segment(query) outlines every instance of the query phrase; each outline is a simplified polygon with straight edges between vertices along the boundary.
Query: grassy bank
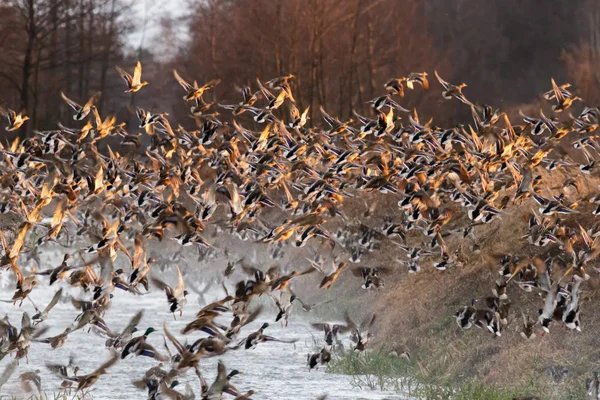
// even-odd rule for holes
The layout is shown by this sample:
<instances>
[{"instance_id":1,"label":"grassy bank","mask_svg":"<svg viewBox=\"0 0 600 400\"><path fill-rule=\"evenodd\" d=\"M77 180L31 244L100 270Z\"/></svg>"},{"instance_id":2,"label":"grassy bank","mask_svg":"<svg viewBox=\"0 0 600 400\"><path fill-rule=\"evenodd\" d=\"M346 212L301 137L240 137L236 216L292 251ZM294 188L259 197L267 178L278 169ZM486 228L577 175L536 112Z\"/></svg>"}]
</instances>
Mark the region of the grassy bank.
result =
<instances>
[{"instance_id":1,"label":"grassy bank","mask_svg":"<svg viewBox=\"0 0 600 400\"><path fill-rule=\"evenodd\" d=\"M443 400L501 400L532 396L545 399L557 399L572 400L585 398L584 388L577 378L569 379L559 390L548 381L544 381L541 377L532 375L528 383L524 385L502 387L491 384L485 384L481 380L469 379L458 382L451 382L446 379L427 372L420 361L415 357L408 359L389 354L387 350L381 349L375 350L358 355L351 351L337 352L328 366L328 372L350 375L352 385L362 389L383 390L394 391L405 394L412 399Z\"/></svg>"}]
</instances>

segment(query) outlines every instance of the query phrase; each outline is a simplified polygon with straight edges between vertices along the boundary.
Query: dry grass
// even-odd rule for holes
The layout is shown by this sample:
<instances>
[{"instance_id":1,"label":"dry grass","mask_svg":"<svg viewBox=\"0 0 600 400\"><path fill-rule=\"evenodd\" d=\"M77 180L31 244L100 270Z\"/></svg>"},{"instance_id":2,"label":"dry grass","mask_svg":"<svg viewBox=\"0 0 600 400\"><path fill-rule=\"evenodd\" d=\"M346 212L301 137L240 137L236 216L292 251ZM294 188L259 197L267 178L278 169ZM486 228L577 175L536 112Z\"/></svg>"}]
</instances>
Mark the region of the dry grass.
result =
<instances>
[{"instance_id":1,"label":"dry grass","mask_svg":"<svg viewBox=\"0 0 600 400\"><path fill-rule=\"evenodd\" d=\"M581 306L582 332L569 331L556 321L551 325L551 333L540 337L541 328L537 327L537 338L530 340L523 339L518 332L521 326L521 312L537 320L538 310L543 304L543 297L536 292L526 293L515 284L511 284L508 290L511 306L508 326L504 326L501 337L495 338L486 331L474 327L466 331L461 330L455 322L454 313L475 298L480 299L490 295L498 274L500 254L509 253L521 256L543 255L556 250L554 245L541 248L528 244L521 236L526 233L527 215L537 205L530 199L519 205L515 205L506 210L501 220L476 228L475 239L459 240L455 236L446 240L451 251L462 245L469 261L442 272L434 270L431 260L423 260L419 274L407 274L406 267L395 262L402 253L387 240L382 243L381 250L363 257L363 264L371 266L393 266L397 271L386 279L386 287L379 291L360 291L360 281L349 274L344 274L336 285L327 293L312 291L319 277L307 278L302 284L304 292L315 293L318 299L336 298L336 303L319 313L323 318L340 319L347 308L359 320L374 312L377 316L373 348L406 345L421 366L420 371L424 379L441 384L465 384L469 382L503 388L518 388L549 399L582 398L586 380L600 365L600 310L596 305L599 299L600 275L592 269L599 261L587 266L587 271L592 277L583 288ZM375 215L363 223L371 227L378 227L384 215L394 215L396 206L392 197L385 197L378 205ZM564 218L566 225L576 228L580 224L587 228L595 222L589 219L591 207L582 201L578 209L581 213ZM597 191L599 179L579 176L582 190L578 197L584 197ZM544 187L560 187L566 176L556 176L552 179L543 170ZM461 211L455 208L456 213L449 228L465 226L467 222ZM363 209L362 201L352 200L345 209ZM421 239L417 236L409 239L409 244L418 245ZM565 271L555 268L554 278L559 279ZM481 246L480 252L471 252L474 242ZM560 191L554 190L542 193L547 197ZM562 369L568 372L562 376Z\"/></svg>"}]
</instances>

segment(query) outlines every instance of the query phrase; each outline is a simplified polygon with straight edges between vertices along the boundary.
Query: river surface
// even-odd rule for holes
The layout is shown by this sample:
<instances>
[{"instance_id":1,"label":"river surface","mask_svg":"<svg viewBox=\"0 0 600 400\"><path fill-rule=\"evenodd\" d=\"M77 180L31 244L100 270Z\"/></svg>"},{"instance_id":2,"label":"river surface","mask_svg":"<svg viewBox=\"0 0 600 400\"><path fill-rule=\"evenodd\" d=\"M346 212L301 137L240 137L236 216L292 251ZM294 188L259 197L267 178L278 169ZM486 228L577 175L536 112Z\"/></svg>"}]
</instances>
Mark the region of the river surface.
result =
<instances>
[{"instance_id":1,"label":"river surface","mask_svg":"<svg viewBox=\"0 0 600 400\"><path fill-rule=\"evenodd\" d=\"M236 369L244 373L233 378L232 383L243 393L251 389L257 391L252 399L275 399L298 400L317 399L320 395L328 394L328 399L402 399L407 398L398 394L352 388L349 376L326 373L323 368L309 372L306 363L307 353L315 350L314 339L322 341L322 333L311 329L309 323L297 308L287 328L274 323L275 311L267 309L257 320L243 329L240 337L256 330L264 322L272 323L264 333L282 339L299 339L295 344L271 342L259 344L255 349L230 351L221 356L201 360L201 370L210 385L214 377L218 359L222 359L228 371ZM4 394L19 395L18 374L39 369L43 388L50 398L60 385L60 380L51 374L44 366L46 362L66 364L71 354L75 355L80 375L93 371L110 355L104 346L105 339L85 329L72 333L63 347L52 350L48 344L32 343L27 364L24 358L10 380L0 391ZM193 318L200 307L198 296L194 292L190 294L182 316L175 321L169 312L164 293L155 291L143 296L134 296L116 289L111 308L105 313L105 319L111 330L121 330L138 310L144 309L143 319L138 327L142 332L150 325L159 331L150 335L149 342L164 353L162 328L163 322L182 342L186 339L192 342L204 334L180 335L179 330ZM119 361L94 385L86 399L146 399L146 392L137 389L131 384L132 380L141 378L147 369L158 364L155 360L144 357L138 357ZM51 312L46 322L51 328L44 336L51 336L61 332L72 323L78 313L68 301L60 301ZM0 303L0 317L8 315L12 324L19 327L22 314L26 310L31 317L35 312L30 302L25 301L20 308L7 303ZM45 307L58 287L46 288L44 282L32 292L32 298L40 308ZM182 383L176 388L183 392L185 383L189 383L199 399L199 384L194 374L190 372L185 377L177 379ZM12 289L2 288L0 294L3 299L11 297ZM80 296L81 291L64 288L63 297L68 293ZM7 356L0 364L1 372L12 359ZM221 295L214 293L214 299ZM224 395L225 399L234 397Z\"/></svg>"}]
</instances>

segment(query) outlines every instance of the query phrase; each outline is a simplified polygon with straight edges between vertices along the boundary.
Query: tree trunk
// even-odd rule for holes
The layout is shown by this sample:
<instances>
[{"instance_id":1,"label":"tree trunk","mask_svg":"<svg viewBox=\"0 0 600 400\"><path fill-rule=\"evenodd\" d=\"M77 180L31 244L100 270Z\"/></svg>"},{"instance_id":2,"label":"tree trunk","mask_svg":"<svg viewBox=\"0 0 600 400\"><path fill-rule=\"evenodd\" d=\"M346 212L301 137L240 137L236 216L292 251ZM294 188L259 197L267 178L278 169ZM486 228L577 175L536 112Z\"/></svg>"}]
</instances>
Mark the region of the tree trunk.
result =
<instances>
[{"instance_id":1,"label":"tree trunk","mask_svg":"<svg viewBox=\"0 0 600 400\"><path fill-rule=\"evenodd\" d=\"M353 109L353 102L354 92L353 88L354 80L354 74L356 59L356 52L358 33L358 21L360 14L362 0L357 0L356 8L354 17L352 20L350 28L351 43L350 52L350 60L348 64L348 83L347 97L348 115L351 116Z\"/></svg>"},{"instance_id":2,"label":"tree trunk","mask_svg":"<svg viewBox=\"0 0 600 400\"><path fill-rule=\"evenodd\" d=\"M374 46L373 25L370 18L370 16L368 13L368 19L367 27L368 39L367 41L368 45L368 64L367 62L369 77L369 82L370 86L369 91L371 100L374 96L375 88L374 68Z\"/></svg>"},{"instance_id":3,"label":"tree trunk","mask_svg":"<svg viewBox=\"0 0 600 400\"><path fill-rule=\"evenodd\" d=\"M71 19L70 12L71 6L70 4L71 0L64 0L65 8L64 6L65 18L65 41L64 45L65 47L64 72L64 89L68 96L71 91L71 62L72 64L71 55L71 25L70 21ZM66 110L66 107L64 107L60 110ZM63 116L61 111L61 117Z\"/></svg>"},{"instance_id":4,"label":"tree trunk","mask_svg":"<svg viewBox=\"0 0 600 400\"><path fill-rule=\"evenodd\" d=\"M38 112L39 86L39 73L40 67L41 47L38 46L37 57L37 62L35 63L33 89L33 104L31 108L31 121L34 129L39 129Z\"/></svg>"},{"instance_id":5,"label":"tree trunk","mask_svg":"<svg viewBox=\"0 0 600 400\"><path fill-rule=\"evenodd\" d=\"M80 0L79 5L79 28L78 26L79 41L78 80L78 92L79 98L84 98L84 89L83 85L84 79L84 71L85 59L88 53L85 48L85 15L84 0Z\"/></svg>"},{"instance_id":6,"label":"tree trunk","mask_svg":"<svg viewBox=\"0 0 600 400\"><path fill-rule=\"evenodd\" d=\"M33 48L34 48L36 35L35 16L34 0L28 0L27 5L27 18L26 23L27 41L22 69L21 102L21 109L27 110L29 103L29 95L30 87L29 82L31 73ZM25 135L31 131L31 124L24 124L20 132Z\"/></svg>"},{"instance_id":7,"label":"tree trunk","mask_svg":"<svg viewBox=\"0 0 600 400\"><path fill-rule=\"evenodd\" d=\"M101 68L100 90L102 93L106 93L106 88L107 74L109 67L110 60L112 52L112 41L114 33L115 12L116 0L112 0L108 24L108 29L104 28L105 34L103 57ZM102 113L104 106L104 102L105 96L101 96L99 104L99 112Z\"/></svg>"}]
</instances>

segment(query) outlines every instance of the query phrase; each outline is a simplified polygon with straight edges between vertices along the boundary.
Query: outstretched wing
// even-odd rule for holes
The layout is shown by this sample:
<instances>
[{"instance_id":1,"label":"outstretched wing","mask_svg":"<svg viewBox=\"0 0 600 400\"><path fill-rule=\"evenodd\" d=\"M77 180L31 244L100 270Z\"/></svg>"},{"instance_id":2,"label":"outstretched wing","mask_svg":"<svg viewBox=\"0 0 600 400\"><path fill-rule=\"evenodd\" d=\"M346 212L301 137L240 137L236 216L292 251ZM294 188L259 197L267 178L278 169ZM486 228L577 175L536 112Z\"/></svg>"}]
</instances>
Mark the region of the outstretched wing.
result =
<instances>
[{"instance_id":1,"label":"outstretched wing","mask_svg":"<svg viewBox=\"0 0 600 400\"><path fill-rule=\"evenodd\" d=\"M77 112L79 112L82 108L79 104L75 102L70 99L61 91L61 96L62 98L71 108Z\"/></svg>"},{"instance_id":2,"label":"outstretched wing","mask_svg":"<svg viewBox=\"0 0 600 400\"><path fill-rule=\"evenodd\" d=\"M132 86L132 81L133 79L131 75L119 67L117 66L115 66L115 68L123 79L124 79L129 87Z\"/></svg>"},{"instance_id":3,"label":"outstretched wing","mask_svg":"<svg viewBox=\"0 0 600 400\"><path fill-rule=\"evenodd\" d=\"M166 325L166 323L163 324L163 329L167 337L172 343L174 345L176 349L179 354L183 354L186 350L184 346L176 339L168 329Z\"/></svg>"},{"instance_id":4,"label":"outstretched wing","mask_svg":"<svg viewBox=\"0 0 600 400\"><path fill-rule=\"evenodd\" d=\"M175 295L183 296L184 290L184 280L179 267L177 267L178 278L178 282L176 287L174 291Z\"/></svg>"},{"instance_id":5,"label":"outstretched wing","mask_svg":"<svg viewBox=\"0 0 600 400\"><path fill-rule=\"evenodd\" d=\"M63 289L61 288L55 293L52 299L48 305L46 307L44 311L46 313L50 312L51 309L56 305L62 294Z\"/></svg>"},{"instance_id":6,"label":"outstretched wing","mask_svg":"<svg viewBox=\"0 0 600 400\"><path fill-rule=\"evenodd\" d=\"M174 68L173 73L173 74L178 83L187 91L190 91L192 88L192 86L180 76L176 70Z\"/></svg>"},{"instance_id":7,"label":"outstretched wing","mask_svg":"<svg viewBox=\"0 0 600 400\"><path fill-rule=\"evenodd\" d=\"M437 72L437 70L434 70L434 73L437 79L442 86L447 90L449 87L449 83L442 79Z\"/></svg>"},{"instance_id":8,"label":"outstretched wing","mask_svg":"<svg viewBox=\"0 0 600 400\"><path fill-rule=\"evenodd\" d=\"M134 315L126 327L123 329L122 334L123 336L131 334L136 326L139 324L143 315L143 311L141 310Z\"/></svg>"},{"instance_id":9,"label":"outstretched wing","mask_svg":"<svg viewBox=\"0 0 600 400\"><path fill-rule=\"evenodd\" d=\"M562 93L560 88L557 85L553 78L551 78L552 87L553 89L554 95L558 103L560 103L565 100L564 99L563 93Z\"/></svg>"},{"instance_id":10,"label":"outstretched wing","mask_svg":"<svg viewBox=\"0 0 600 400\"><path fill-rule=\"evenodd\" d=\"M0 377L0 388L9 380L12 375L16 370L18 366L18 362L15 360L7 365L7 366Z\"/></svg>"},{"instance_id":11,"label":"outstretched wing","mask_svg":"<svg viewBox=\"0 0 600 400\"><path fill-rule=\"evenodd\" d=\"M138 85L141 83L142 68L141 63L139 60L136 64L132 80L132 84L133 86Z\"/></svg>"}]
</instances>

